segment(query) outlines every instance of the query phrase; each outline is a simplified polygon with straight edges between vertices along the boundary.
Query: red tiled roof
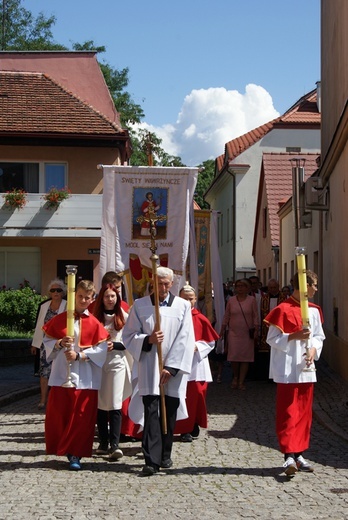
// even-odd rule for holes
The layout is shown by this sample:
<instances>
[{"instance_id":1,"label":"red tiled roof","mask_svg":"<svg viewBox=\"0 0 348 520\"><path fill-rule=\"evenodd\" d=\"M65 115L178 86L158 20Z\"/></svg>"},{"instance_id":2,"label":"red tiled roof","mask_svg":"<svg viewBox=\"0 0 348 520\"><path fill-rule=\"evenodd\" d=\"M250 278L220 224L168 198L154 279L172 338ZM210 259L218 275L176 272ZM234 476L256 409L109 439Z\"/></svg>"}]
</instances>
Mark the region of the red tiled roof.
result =
<instances>
[{"instance_id":1,"label":"red tiled roof","mask_svg":"<svg viewBox=\"0 0 348 520\"><path fill-rule=\"evenodd\" d=\"M245 134L230 141L225 145L225 156L227 156L227 160L230 161L238 156L258 141L268 133L273 127L275 121L278 121L279 118L258 127Z\"/></svg>"},{"instance_id":2,"label":"red tiled roof","mask_svg":"<svg viewBox=\"0 0 348 520\"><path fill-rule=\"evenodd\" d=\"M71 92L85 103L106 116L108 120L121 126L119 113L117 111L98 62L96 51L0 51L0 69L9 72L29 72L46 74L69 92Z\"/></svg>"},{"instance_id":3,"label":"red tiled roof","mask_svg":"<svg viewBox=\"0 0 348 520\"><path fill-rule=\"evenodd\" d=\"M304 96L283 115L280 119L277 126L280 125L292 123L303 124L313 124L320 125L321 121L321 115L318 110L317 103L317 91L313 89L313 91Z\"/></svg>"},{"instance_id":4,"label":"red tiled roof","mask_svg":"<svg viewBox=\"0 0 348 520\"><path fill-rule=\"evenodd\" d=\"M266 194L271 236L272 246L279 246L279 218L277 214L280 202L285 203L292 195L292 166L290 160L293 157L298 157L298 154L288 153L264 153L261 170L260 187L262 186L262 181ZM305 179L311 176L317 169L317 165L316 160L319 154L315 153L305 153L300 156L306 159L304 166L305 172ZM258 203L257 212L258 216L260 209ZM259 200L261 200L262 193L259 193Z\"/></svg>"},{"instance_id":5,"label":"red tiled roof","mask_svg":"<svg viewBox=\"0 0 348 520\"><path fill-rule=\"evenodd\" d=\"M299 125L312 125L320 127L321 115L317 106L317 91L313 90L301 98L283 115L273 120L254 129L249 132L230 141L225 144L225 159L222 163L222 167L226 161L230 161L234 159L262 138L275 127L288 126L295 127Z\"/></svg>"},{"instance_id":6,"label":"red tiled roof","mask_svg":"<svg viewBox=\"0 0 348 520\"><path fill-rule=\"evenodd\" d=\"M0 71L0 135L42 136L59 135L67 137L74 135L93 137L114 137L125 132L115 124L111 122L102 114L98 112L91 106L82 101L43 73L9 72Z\"/></svg>"},{"instance_id":7,"label":"red tiled roof","mask_svg":"<svg viewBox=\"0 0 348 520\"><path fill-rule=\"evenodd\" d=\"M224 156L223 154L219 156L216 159L215 165L216 171L220 171L222 169L224 162Z\"/></svg>"}]
</instances>

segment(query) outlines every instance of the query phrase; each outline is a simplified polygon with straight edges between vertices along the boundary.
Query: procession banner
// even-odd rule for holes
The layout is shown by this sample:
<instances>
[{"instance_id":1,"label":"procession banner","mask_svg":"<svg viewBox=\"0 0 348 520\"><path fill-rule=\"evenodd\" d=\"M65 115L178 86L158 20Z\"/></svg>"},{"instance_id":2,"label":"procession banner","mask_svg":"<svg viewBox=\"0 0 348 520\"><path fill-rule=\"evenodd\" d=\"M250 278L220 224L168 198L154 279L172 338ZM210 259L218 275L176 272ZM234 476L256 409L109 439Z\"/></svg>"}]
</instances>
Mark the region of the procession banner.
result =
<instances>
[{"instance_id":1,"label":"procession banner","mask_svg":"<svg viewBox=\"0 0 348 520\"><path fill-rule=\"evenodd\" d=\"M196 244L197 268L198 275L197 296L197 307L213 324L214 318L212 296L212 287L210 253L210 210L194 210L194 217Z\"/></svg>"},{"instance_id":2,"label":"procession banner","mask_svg":"<svg viewBox=\"0 0 348 520\"><path fill-rule=\"evenodd\" d=\"M186 264L189 246L190 214L193 209L193 197L198 175L198 168L107 166L103 165L103 201L100 264L101 275L111 270L124 276L129 304L134 299L148 294L152 279L150 241L150 227L147 217L150 209L156 213L156 226L155 235L159 264L170 267L174 272L173 293L177 293L186 280Z\"/></svg>"},{"instance_id":3,"label":"procession banner","mask_svg":"<svg viewBox=\"0 0 348 520\"><path fill-rule=\"evenodd\" d=\"M194 217L198 279L197 288L198 297L197 306L200 311L207 316L218 332L220 331L223 317L225 311L223 290L222 275L217 238L217 216L218 212L207 210L194 210Z\"/></svg>"}]
</instances>

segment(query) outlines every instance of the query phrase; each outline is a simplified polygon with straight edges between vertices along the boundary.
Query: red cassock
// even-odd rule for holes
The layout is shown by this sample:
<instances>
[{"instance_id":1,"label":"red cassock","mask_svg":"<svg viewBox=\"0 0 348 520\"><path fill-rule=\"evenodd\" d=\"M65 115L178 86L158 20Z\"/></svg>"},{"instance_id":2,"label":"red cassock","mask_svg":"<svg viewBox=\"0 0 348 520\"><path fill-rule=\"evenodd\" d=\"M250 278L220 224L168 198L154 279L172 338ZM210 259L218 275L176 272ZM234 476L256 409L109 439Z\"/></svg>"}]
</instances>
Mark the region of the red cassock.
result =
<instances>
[{"instance_id":1,"label":"red cassock","mask_svg":"<svg viewBox=\"0 0 348 520\"><path fill-rule=\"evenodd\" d=\"M45 426L46 454L65 455L69 454L81 457L90 457L92 453L98 401L98 389L74 388L67 388L60 386L52 386L49 395L46 413ZM80 331L78 341L79 348L84 349L97 345L107 339L108 333L102 325L94 316L84 314L80 315ZM67 335L67 312L58 315L44 325L43 329L49 338L59 339ZM102 370L90 361L91 379L93 379L93 371ZM64 352L59 352L57 356L64 356ZM76 363L87 363L83 361Z\"/></svg>"},{"instance_id":2,"label":"red cassock","mask_svg":"<svg viewBox=\"0 0 348 520\"><path fill-rule=\"evenodd\" d=\"M313 382L302 382L300 383L277 383L276 410L276 432L280 448L282 453L301 453L309 447L311 425L312 423L312 411L314 388ZM265 318L265 322L276 327L284 333L289 334L301 330L303 326L301 312L300 303L292 297L291 297L271 311ZM321 307L309 302L309 306L318 309L322 323L323 317Z\"/></svg>"},{"instance_id":3,"label":"red cassock","mask_svg":"<svg viewBox=\"0 0 348 520\"><path fill-rule=\"evenodd\" d=\"M188 418L183 420L177 421L176 424L174 433L179 434L190 433L194 428L196 424L201 427L207 428L208 424L206 404L206 396L208 385L208 381L193 380L189 380L187 385L186 398L186 403L188 415ZM201 312L196 309L192 309L192 316L195 335L195 340L210 343L215 342L219 337L219 336L212 326L210 322ZM204 362L209 363L207 358L200 363Z\"/></svg>"}]
</instances>

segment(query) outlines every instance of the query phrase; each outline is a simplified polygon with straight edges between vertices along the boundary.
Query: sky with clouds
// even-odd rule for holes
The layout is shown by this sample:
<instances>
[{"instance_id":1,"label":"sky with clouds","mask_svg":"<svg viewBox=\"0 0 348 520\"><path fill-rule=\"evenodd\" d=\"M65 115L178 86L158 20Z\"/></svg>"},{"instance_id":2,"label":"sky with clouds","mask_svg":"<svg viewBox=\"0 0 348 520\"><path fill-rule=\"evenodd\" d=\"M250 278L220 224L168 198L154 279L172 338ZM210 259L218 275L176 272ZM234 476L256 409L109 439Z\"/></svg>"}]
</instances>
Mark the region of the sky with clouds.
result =
<instances>
[{"instance_id":1,"label":"sky with clouds","mask_svg":"<svg viewBox=\"0 0 348 520\"><path fill-rule=\"evenodd\" d=\"M185 98L175 123L156 126L145 123L141 125L150 131L156 133L162 140L163 147L169 154L182 157L184 163L190 166L197 165L203 160L214 159L224 151L223 144L276 117L280 114L275 110L271 96L263 87L253 84L248 84L243 93L233 90L227 90L223 87L192 90Z\"/></svg>"},{"instance_id":2,"label":"sky with clouds","mask_svg":"<svg viewBox=\"0 0 348 520\"><path fill-rule=\"evenodd\" d=\"M162 146L168 154L180 156L185 164L192 166L223 154L226 142L282 114L302 96L313 89L320 78L320 0L214 0L178 0L174 3L161 0L130 0L123 2L116 0L59 0L22 0L22 5L36 15L42 11L46 16L55 15L56 21L53 31L54 39L70 48L74 42L94 41L96 45L106 46L106 52L97 58L117 69L129 68L129 83L127 88L135 102L142 106L145 116L142 126L156 133L162 140Z\"/></svg>"}]
</instances>

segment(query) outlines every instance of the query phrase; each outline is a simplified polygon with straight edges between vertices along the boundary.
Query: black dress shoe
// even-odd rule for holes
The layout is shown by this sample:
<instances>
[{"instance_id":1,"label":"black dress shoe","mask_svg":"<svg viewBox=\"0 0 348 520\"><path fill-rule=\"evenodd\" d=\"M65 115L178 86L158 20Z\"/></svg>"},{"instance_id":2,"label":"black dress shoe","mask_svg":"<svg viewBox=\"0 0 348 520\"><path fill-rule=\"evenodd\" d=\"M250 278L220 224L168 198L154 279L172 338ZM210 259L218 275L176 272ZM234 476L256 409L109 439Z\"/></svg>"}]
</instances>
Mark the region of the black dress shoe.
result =
<instances>
[{"instance_id":1,"label":"black dress shoe","mask_svg":"<svg viewBox=\"0 0 348 520\"><path fill-rule=\"evenodd\" d=\"M156 466L145 465L142 470L142 475L145 476L151 476L158 472L159 470L160 469Z\"/></svg>"},{"instance_id":2,"label":"black dress shoe","mask_svg":"<svg viewBox=\"0 0 348 520\"><path fill-rule=\"evenodd\" d=\"M163 460L161 462L161 468L165 468L167 469L173 466L173 462L171 458Z\"/></svg>"},{"instance_id":3,"label":"black dress shoe","mask_svg":"<svg viewBox=\"0 0 348 520\"><path fill-rule=\"evenodd\" d=\"M182 434L180 438L181 440L181 442L185 442L188 443L192 442L193 439L191 434L189 433L184 433L186 434Z\"/></svg>"}]
</instances>

